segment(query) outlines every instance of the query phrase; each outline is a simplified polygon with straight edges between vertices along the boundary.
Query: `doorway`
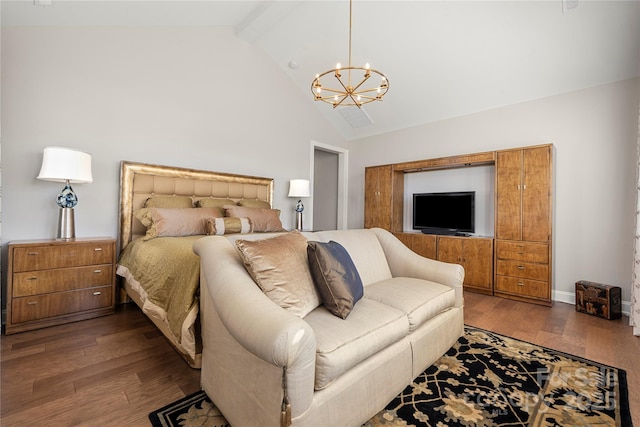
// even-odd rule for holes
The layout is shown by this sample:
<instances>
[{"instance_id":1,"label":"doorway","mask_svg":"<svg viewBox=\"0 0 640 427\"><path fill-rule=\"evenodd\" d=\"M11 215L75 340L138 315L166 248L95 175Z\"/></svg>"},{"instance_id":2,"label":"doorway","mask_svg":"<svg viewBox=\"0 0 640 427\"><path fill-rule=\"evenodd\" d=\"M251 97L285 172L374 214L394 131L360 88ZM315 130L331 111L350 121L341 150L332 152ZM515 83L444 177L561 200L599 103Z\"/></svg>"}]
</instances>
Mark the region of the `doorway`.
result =
<instances>
[{"instance_id":1,"label":"doorway","mask_svg":"<svg viewBox=\"0 0 640 427\"><path fill-rule=\"evenodd\" d=\"M312 187L313 212L311 220L312 229L316 231L346 229L347 165L347 150L312 141L312 147L311 174L313 178Z\"/></svg>"}]
</instances>

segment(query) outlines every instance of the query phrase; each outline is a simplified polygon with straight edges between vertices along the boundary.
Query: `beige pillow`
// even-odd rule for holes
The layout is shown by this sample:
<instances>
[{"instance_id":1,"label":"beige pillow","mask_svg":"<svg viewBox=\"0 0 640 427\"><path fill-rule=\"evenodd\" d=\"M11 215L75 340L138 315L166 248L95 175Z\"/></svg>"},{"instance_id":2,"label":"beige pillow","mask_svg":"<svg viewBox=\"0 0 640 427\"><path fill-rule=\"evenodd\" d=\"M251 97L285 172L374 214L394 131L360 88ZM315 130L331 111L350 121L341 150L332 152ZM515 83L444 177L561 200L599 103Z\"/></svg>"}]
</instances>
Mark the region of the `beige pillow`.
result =
<instances>
[{"instance_id":1,"label":"beige pillow","mask_svg":"<svg viewBox=\"0 0 640 427\"><path fill-rule=\"evenodd\" d=\"M151 208L151 207L164 208L193 208L193 202L191 197L187 196L152 196L147 199L144 204L144 207Z\"/></svg>"},{"instance_id":2,"label":"beige pillow","mask_svg":"<svg viewBox=\"0 0 640 427\"><path fill-rule=\"evenodd\" d=\"M276 209L254 208L231 205L225 205L224 208L225 212L225 216L229 217L248 218L251 220L254 232L278 232L285 231L279 218L280 210Z\"/></svg>"},{"instance_id":3,"label":"beige pillow","mask_svg":"<svg viewBox=\"0 0 640 427\"><path fill-rule=\"evenodd\" d=\"M226 205L232 205L236 203L232 199L224 198L204 198L196 201L196 207L216 207L221 208Z\"/></svg>"},{"instance_id":4,"label":"beige pillow","mask_svg":"<svg viewBox=\"0 0 640 427\"><path fill-rule=\"evenodd\" d=\"M314 309L320 305L320 298L312 280L307 257L307 239L298 232L294 231L271 238L253 241L245 240L237 240L236 244L242 257L247 270L257 284L269 298L283 308L302 318Z\"/></svg>"},{"instance_id":5,"label":"beige pillow","mask_svg":"<svg viewBox=\"0 0 640 427\"><path fill-rule=\"evenodd\" d=\"M223 212L218 208L151 208L138 209L134 214L147 229L146 235L141 238L147 240L157 237L172 237L196 235L203 235L207 234L205 220L214 217L221 217Z\"/></svg>"},{"instance_id":6,"label":"beige pillow","mask_svg":"<svg viewBox=\"0 0 640 427\"><path fill-rule=\"evenodd\" d=\"M271 207L270 203L266 201L253 199L242 199L236 203L239 206L254 208L259 208L270 209Z\"/></svg>"},{"instance_id":7,"label":"beige pillow","mask_svg":"<svg viewBox=\"0 0 640 427\"><path fill-rule=\"evenodd\" d=\"M252 224L250 219L244 218L225 217L223 218L210 218L206 220L206 230L208 235L240 234L251 233L252 231Z\"/></svg>"}]
</instances>

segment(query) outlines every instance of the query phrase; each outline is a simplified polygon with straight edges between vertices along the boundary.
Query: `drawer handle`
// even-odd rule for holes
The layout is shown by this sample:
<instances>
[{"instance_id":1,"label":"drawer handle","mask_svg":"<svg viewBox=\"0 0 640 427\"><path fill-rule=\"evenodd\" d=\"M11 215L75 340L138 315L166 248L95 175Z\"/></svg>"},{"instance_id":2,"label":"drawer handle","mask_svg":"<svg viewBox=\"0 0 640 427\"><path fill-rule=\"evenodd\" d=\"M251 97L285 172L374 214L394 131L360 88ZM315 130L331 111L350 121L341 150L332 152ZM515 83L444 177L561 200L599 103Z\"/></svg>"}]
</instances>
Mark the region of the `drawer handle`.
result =
<instances>
[{"instance_id":1,"label":"drawer handle","mask_svg":"<svg viewBox=\"0 0 640 427\"><path fill-rule=\"evenodd\" d=\"M518 281L517 284L519 286L524 286L524 283L522 281Z\"/></svg>"},{"instance_id":2,"label":"drawer handle","mask_svg":"<svg viewBox=\"0 0 640 427\"><path fill-rule=\"evenodd\" d=\"M38 252L28 252L28 255L33 256L38 255Z\"/></svg>"},{"instance_id":3,"label":"drawer handle","mask_svg":"<svg viewBox=\"0 0 640 427\"><path fill-rule=\"evenodd\" d=\"M100 291L97 291L93 293L94 296L98 296L102 294L101 293Z\"/></svg>"},{"instance_id":4,"label":"drawer handle","mask_svg":"<svg viewBox=\"0 0 640 427\"><path fill-rule=\"evenodd\" d=\"M32 277L29 277L25 280L34 281L32 280L36 280L39 278L35 276L30 276Z\"/></svg>"},{"instance_id":5,"label":"drawer handle","mask_svg":"<svg viewBox=\"0 0 640 427\"><path fill-rule=\"evenodd\" d=\"M526 268L522 265L520 265L516 267L520 270L524 270Z\"/></svg>"},{"instance_id":6,"label":"drawer handle","mask_svg":"<svg viewBox=\"0 0 640 427\"><path fill-rule=\"evenodd\" d=\"M101 269L98 269L94 270L94 273L100 273L103 271Z\"/></svg>"},{"instance_id":7,"label":"drawer handle","mask_svg":"<svg viewBox=\"0 0 640 427\"><path fill-rule=\"evenodd\" d=\"M94 248L94 251L101 251L104 249L101 247L98 247Z\"/></svg>"},{"instance_id":8,"label":"drawer handle","mask_svg":"<svg viewBox=\"0 0 640 427\"><path fill-rule=\"evenodd\" d=\"M37 301L31 301L26 304L31 305L34 306L32 305L37 305Z\"/></svg>"}]
</instances>

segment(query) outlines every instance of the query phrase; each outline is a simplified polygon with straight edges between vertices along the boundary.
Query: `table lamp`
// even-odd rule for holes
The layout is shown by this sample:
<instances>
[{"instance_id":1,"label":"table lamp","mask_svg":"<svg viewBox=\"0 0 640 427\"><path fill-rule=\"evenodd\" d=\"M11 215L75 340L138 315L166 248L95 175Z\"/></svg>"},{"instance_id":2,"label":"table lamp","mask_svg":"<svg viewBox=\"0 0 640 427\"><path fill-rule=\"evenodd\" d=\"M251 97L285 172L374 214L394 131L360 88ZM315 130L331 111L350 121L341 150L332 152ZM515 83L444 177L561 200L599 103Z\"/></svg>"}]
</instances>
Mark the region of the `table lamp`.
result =
<instances>
[{"instance_id":1,"label":"table lamp","mask_svg":"<svg viewBox=\"0 0 640 427\"><path fill-rule=\"evenodd\" d=\"M290 187L288 197L293 197L299 199L297 203L295 208L296 216L296 229L302 232L303 228L302 213L304 209L304 205L302 203L301 198L306 197L310 197L310 184L309 180L301 179L291 179L290 182Z\"/></svg>"},{"instance_id":2,"label":"table lamp","mask_svg":"<svg viewBox=\"0 0 640 427\"><path fill-rule=\"evenodd\" d=\"M87 153L70 148L56 147L45 147L41 169L37 179L48 181L66 183L63 189L57 197L57 203L60 208L59 213L57 238L67 240L75 238L74 207L78 204L78 199L70 184L73 183L92 183L91 159L91 155Z\"/></svg>"}]
</instances>

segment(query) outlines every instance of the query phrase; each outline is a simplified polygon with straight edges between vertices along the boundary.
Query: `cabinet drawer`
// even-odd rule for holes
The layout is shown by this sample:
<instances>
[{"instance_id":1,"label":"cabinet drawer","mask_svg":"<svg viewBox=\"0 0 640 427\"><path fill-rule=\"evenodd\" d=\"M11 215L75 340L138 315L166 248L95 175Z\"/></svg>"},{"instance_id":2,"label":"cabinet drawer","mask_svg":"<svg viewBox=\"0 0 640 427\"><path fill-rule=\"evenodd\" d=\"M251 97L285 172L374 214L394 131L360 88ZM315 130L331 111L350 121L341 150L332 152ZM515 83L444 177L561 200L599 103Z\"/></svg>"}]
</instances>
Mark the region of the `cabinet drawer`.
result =
<instances>
[{"instance_id":1,"label":"cabinet drawer","mask_svg":"<svg viewBox=\"0 0 640 427\"><path fill-rule=\"evenodd\" d=\"M111 264L101 265L60 269L23 272L13 274L13 297L20 297L94 287L99 286L110 286L113 278L112 274L113 268Z\"/></svg>"},{"instance_id":2,"label":"cabinet drawer","mask_svg":"<svg viewBox=\"0 0 640 427\"><path fill-rule=\"evenodd\" d=\"M22 247L15 248L13 254L13 273L18 272L91 265L110 264L114 257L114 246L110 243L107 242L103 243L74 244L64 245Z\"/></svg>"},{"instance_id":3,"label":"cabinet drawer","mask_svg":"<svg viewBox=\"0 0 640 427\"><path fill-rule=\"evenodd\" d=\"M84 311L112 306L112 294L113 288L110 286L103 286L94 288L77 290L33 296L17 298L12 299L12 304L11 321L14 323L24 322L80 312Z\"/></svg>"},{"instance_id":4,"label":"cabinet drawer","mask_svg":"<svg viewBox=\"0 0 640 427\"><path fill-rule=\"evenodd\" d=\"M496 275L517 277L522 278L535 280L548 281L549 279L549 266L546 264L537 264L518 261L502 260L497 260L497 268Z\"/></svg>"},{"instance_id":5,"label":"cabinet drawer","mask_svg":"<svg viewBox=\"0 0 640 427\"><path fill-rule=\"evenodd\" d=\"M496 254L498 259L503 259L523 261L538 263L549 263L549 248L547 244L520 242L496 240Z\"/></svg>"},{"instance_id":6,"label":"cabinet drawer","mask_svg":"<svg viewBox=\"0 0 640 427\"><path fill-rule=\"evenodd\" d=\"M497 276L497 280L495 288L496 292L503 292L523 296L533 297L546 299L549 298L549 283L544 281L531 280L511 277Z\"/></svg>"}]
</instances>

